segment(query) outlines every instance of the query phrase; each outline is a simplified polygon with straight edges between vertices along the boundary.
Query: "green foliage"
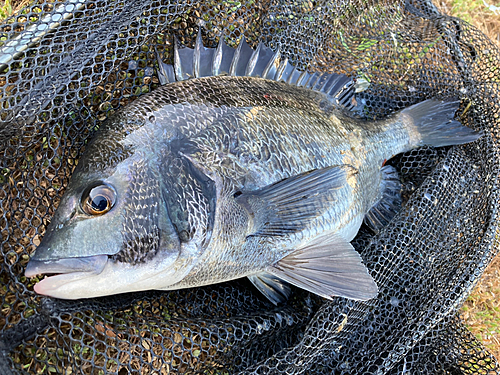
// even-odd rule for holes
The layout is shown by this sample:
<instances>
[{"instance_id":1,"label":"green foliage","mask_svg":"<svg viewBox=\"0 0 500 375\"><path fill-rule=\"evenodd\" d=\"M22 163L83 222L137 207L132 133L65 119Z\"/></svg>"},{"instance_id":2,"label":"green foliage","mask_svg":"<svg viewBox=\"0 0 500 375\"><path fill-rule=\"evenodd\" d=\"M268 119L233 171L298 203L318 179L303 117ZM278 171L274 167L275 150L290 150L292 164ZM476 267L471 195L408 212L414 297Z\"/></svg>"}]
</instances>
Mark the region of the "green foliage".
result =
<instances>
[{"instance_id":1,"label":"green foliage","mask_svg":"<svg viewBox=\"0 0 500 375\"><path fill-rule=\"evenodd\" d=\"M453 16L460 18L471 24L473 23L474 15L477 15L477 12L483 10L485 7L481 0L477 1L471 0L450 0L451 9L452 7L451 12Z\"/></svg>"},{"instance_id":2,"label":"green foliage","mask_svg":"<svg viewBox=\"0 0 500 375\"><path fill-rule=\"evenodd\" d=\"M3 6L1 6L0 11L0 20L6 19L6 18L10 17L13 13L13 8L10 0L5 0L5 2Z\"/></svg>"}]
</instances>

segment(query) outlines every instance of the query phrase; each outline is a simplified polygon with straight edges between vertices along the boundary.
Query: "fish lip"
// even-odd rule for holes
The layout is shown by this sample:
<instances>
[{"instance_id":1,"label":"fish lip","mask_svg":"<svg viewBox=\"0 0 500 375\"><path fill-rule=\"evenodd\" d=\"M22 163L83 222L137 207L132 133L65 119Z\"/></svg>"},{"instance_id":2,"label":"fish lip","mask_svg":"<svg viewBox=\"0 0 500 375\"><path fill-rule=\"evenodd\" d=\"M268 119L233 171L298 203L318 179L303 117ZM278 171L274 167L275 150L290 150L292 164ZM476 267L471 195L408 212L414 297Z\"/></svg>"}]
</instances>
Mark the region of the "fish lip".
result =
<instances>
[{"instance_id":1,"label":"fish lip","mask_svg":"<svg viewBox=\"0 0 500 375\"><path fill-rule=\"evenodd\" d=\"M59 299L72 300L87 298L92 298L124 293L141 291L155 289L163 289L164 285L152 285L151 281L161 282L167 277L171 278L178 274L177 269L174 265L178 258L178 254L168 253L169 256L160 257L155 261L138 264L123 263L114 261L109 257L100 273L89 271L85 272L77 271L54 275L43 279L34 286L34 290L37 294ZM185 273L181 273L181 278L185 276ZM171 283L173 285L178 279ZM185 271L189 272L190 268Z\"/></svg>"},{"instance_id":2,"label":"fish lip","mask_svg":"<svg viewBox=\"0 0 500 375\"><path fill-rule=\"evenodd\" d=\"M76 280L81 279L85 279L92 272L73 272L69 273L58 274L53 276L47 277L35 284L34 290L37 294L44 295L57 298L60 297L53 291L56 291L63 285ZM67 296L63 299L75 299L80 298L77 296L75 297Z\"/></svg>"},{"instance_id":3,"label":"fish lip","mask_svg":"<svg viewBox=\"0 0 500 375\"><path fill-rule=\"evenodd\" d=\"M62 275L87 273L98 274L102 272L108 260L108 255L95 255L95 256L72 258L53 259L45 260L40 260L33 258L29 261L25 271L25 277L32 277L41 274L58 274L55 276L48 277L50 278L57 277Z\"/></svg>"}]
</instances>

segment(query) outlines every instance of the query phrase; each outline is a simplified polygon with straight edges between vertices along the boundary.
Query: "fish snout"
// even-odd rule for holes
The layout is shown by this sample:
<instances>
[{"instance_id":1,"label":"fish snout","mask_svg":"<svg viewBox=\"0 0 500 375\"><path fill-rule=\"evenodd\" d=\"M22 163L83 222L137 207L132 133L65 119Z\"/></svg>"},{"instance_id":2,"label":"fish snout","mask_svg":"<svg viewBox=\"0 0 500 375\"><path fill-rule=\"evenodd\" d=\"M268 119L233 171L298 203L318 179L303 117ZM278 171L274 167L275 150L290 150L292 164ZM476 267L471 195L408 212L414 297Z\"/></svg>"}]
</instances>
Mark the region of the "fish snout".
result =
<instances>
[{"instance_id":1,"label":"fish snout","mask_svg":"<svg viewBox=\"0 0 500 375\"><path fill-rule=\"evenodd\" d=\"M26 268L25 273L25 277L32 277L39 274L64 274L78 272L89 272L95 274L101 273L107 263L108 257L107 255L93 255L95 256L71 258L40 260L34 258L30 259Z\"/></svg>"}]
</instances>

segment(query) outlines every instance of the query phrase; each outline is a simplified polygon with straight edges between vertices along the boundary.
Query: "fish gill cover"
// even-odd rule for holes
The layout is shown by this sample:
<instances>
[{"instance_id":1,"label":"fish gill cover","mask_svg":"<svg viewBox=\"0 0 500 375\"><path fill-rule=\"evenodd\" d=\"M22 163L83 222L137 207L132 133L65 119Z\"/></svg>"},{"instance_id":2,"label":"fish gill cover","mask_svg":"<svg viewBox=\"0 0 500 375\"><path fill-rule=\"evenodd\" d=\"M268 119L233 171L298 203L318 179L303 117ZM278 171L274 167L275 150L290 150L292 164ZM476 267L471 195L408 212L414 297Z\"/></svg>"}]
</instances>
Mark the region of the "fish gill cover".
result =
<instances>
[{"instance_id":1,"label":"fish gill cover","mask_svg":"<svg viewBox=\"0 0 500 375\"><path fill-rule=\"evenodd\" d=\"M69 0L65 2L35 2L0 26L0 228L2 241L0 263L0 374L65 374L268 373L307 374L401 373L458 374L500 372L497 362L465 328L457 316L458 309L498 249L498 190L500 98L499 50L481 33L461 20L443 15L428 1L207 1L166 2L141 0L113 1ZM116 110L159 86L156 53L172 61L174 34L181 46L193 47L200 23L205 46L216 46L221 34L227 44L235 47L243 35L253 48L260 42L286 55L293 64L305 70L339 72L371 83L360 95L368 119L378 118L428 98L461 98L461 105L456 115L465 126L485 132L481 140L469 145L435 149L428 146L408 152L390 161L402 178L404 206L393 221L376 236L364 226L353 242L380 289L379 297L365 302L337 298L330 302L295 288L287 304L275 307L246 281L168 292L145 292L68 302L39 296L32 291L37 278L26 279L23 272L58 204L81 153L99 125Z\"/></svg>"}]
</instances>

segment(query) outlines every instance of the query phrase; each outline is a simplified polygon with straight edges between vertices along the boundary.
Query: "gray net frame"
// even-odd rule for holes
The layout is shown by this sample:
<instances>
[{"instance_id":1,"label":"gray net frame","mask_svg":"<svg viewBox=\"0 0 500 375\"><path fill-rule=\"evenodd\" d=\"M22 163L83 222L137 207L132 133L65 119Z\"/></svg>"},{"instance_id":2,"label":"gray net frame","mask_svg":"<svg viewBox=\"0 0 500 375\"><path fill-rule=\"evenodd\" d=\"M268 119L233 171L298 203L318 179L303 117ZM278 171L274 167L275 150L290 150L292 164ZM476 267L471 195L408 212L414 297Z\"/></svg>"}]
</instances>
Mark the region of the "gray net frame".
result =
<instances>
[{"instance_id":1,"label":"gray net frame","mask_svg":"<svg viewBox=\"0 0 500 375\"><path fill-rule=\"evenodd\" d=\"M169 373L340 373L500 373L497 362L464 327L455 314L498 250L498 175L500 95L499 50L482 34L462 20L442 15L429 1L270 1L238 0L169 2L141 0L123 2L72 0L49 2L36 2L0 25L0 226L1 237L0 288L0 373L37 373L86 374ZM100 123L122 106L157 87L155 51L171 60L174 34L182 45L193 47L200 19L205 46L215 46L221 34L233 47L243 34L254 47L260 40L273 49L280 48L296 66L318 71L335 71L370 80L371 85L360 97L366 101L366 118L379 117L430 97L461 97L460 119L465 125L486 133L478 143L446 149L420 148L391 160L402 176L405 205L394 221L376 236L364 227L354 242L381 289L378 298L364 303L339 299L329 302L295 289L290 302L277 308L269 304L245 281L167 293L149 292L80 301L64 301L36 296L32 290L35 279L28 280L22 275L30 254L35 250L86 143Z\"/></svg>"}]
</instances>

